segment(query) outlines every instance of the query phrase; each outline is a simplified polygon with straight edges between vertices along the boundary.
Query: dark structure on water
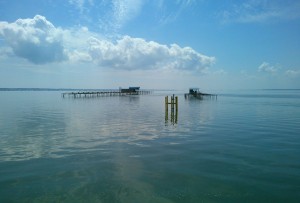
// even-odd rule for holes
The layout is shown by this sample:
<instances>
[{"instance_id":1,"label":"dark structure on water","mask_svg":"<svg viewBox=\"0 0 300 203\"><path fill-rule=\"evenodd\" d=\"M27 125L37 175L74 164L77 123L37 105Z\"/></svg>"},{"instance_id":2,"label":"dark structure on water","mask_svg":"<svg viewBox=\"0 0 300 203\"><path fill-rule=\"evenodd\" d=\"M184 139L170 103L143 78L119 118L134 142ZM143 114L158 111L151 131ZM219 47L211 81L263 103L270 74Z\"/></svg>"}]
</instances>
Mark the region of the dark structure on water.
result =
<instances>
[{"instance_id":1,"label":"dark structure on water","mask_svg":"<svg viewBox=\"0 0 300 203\"><path fill-rule=\"evenodd\" d=\"M138 94L140 90L140 87L129 87L128 89L124 89L120 88L121 93L137 94Z\"/></svg>"},{"instance_id":2,"label":"dark structure on water","mask_svg":"<svg viewBox=\"0 0 300 203\"><path fill-rule=\"evenodd\" d=\"M186 100L187 99L194 98L201 99L201 100L205 98L216 99L217 99L217 95L216 94L212 94L204 93L200 92L199 88L190 88L189 91L189 93L184 94Z\"/></svg>"}]
</instances>

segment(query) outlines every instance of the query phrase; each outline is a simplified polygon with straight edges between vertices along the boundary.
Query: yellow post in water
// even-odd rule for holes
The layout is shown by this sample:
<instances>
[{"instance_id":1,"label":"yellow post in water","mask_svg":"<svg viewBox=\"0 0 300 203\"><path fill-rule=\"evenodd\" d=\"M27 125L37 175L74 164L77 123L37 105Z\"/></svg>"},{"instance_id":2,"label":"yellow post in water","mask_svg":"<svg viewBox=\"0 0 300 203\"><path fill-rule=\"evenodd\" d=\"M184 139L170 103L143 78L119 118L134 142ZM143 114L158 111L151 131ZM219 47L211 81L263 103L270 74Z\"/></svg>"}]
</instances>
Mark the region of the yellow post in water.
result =
<instances>
[{"instance_id":1,"label":"yellow post in water","mask_svg":"<svg viewBox=\"0 0 300 203\"><path fill-rule=\"evenodd\" d=\"M168 111L168 96L166 96L165 99L165 110Z\"/></svg>"},{"instance_id":2,"label":"yellow post in water","mask_svg":"<svg viewBox=\"0 0 300 203\"><path fill-rule=\"evenodd\" d=\"M168 96L165 97L165 120L167 123L168 119L168 107L170 103L171 106L171 122L172 124L176 124L178 120L178 96L175 97L174 94L173 94L170 99L170 101L169 103ZM175 110L174 108L176 108L176 112Z\"/></svg>"},{"instance_id":3,"label":"yellow post in water","mask_svg":"<svg viewBox=\"0 0 300 203\"><path fill-rule=\"evenodd\" d=\"M166 96L165 99L165 120L167 123L168 119L168 96Z\"/></svg>"}]
</instances>

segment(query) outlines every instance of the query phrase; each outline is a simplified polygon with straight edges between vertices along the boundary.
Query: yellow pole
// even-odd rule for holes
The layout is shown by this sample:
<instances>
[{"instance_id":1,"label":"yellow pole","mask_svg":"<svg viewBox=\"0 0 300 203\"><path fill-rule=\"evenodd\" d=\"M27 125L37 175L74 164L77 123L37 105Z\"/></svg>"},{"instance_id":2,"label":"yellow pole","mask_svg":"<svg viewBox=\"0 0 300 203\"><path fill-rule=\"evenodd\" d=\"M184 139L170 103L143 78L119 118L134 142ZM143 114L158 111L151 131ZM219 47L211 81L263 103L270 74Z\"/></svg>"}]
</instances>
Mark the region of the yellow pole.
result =
<instances>
[{"instance_id":1,"label":"yellow pole","mask_svg":"<svg viewBox=\"0 0 300 203\"><path fill-rule=\"evenodd\" d=\"M168 96L166 96L165 99L165 109L168 113Z\"/></svg>"},{"instance_id":2,"label":"yellow pole","mask_svg":"<svg viewBox=\"0 0 300 203\"><path fill-rule=\"evenodd\" d=\"M168 120L168 96L166 96L165 99L165 122L169 121Z\"/></svg>"},{"instance_id":3,"label":"yellow pole","mask_svg":"<svg viewBox=\"0 0 300 203\"><path fill-rule=\"evenodd\" d=\"M174 111L174 93L172 97L171 95L171 110Z\"/></svg>"}]
</instances>

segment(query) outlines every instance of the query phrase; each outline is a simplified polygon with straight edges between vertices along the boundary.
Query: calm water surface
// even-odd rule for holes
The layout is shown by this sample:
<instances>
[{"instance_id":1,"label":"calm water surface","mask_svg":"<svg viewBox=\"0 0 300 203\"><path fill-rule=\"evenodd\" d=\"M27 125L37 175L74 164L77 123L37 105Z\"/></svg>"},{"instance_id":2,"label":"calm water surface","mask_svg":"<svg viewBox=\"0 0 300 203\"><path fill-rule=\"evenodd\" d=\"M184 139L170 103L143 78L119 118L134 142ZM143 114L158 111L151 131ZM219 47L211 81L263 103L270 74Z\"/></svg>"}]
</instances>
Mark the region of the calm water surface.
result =
<instances>
[{"instance_id":1,"label":"calm water surface","mask_svg":"<svg viewBox=\"0 0 300 203\"><path fill-rule=\"evenodd\" d=\"M300 90L255 90L251 91L220 92L217 100L185 100L181 92L175 92L179 97L179 107L177 124L165 119L164 97L168 92L156 92L152 95L112 97L84 98L78 99L62 98L59 91L0 91L0 202L300 202Z\"/></svg>"}]
</instances>

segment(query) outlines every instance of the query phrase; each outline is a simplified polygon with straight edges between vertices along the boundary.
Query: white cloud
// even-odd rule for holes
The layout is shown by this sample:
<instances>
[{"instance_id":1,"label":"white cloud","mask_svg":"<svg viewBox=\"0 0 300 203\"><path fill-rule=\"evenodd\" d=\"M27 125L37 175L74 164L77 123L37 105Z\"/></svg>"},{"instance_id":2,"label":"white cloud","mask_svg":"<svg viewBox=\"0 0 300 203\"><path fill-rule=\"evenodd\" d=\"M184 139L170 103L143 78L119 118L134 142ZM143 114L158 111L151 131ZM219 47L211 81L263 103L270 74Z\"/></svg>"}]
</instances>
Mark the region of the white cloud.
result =
<instances>
[{"instance_id":1,"label":"white cloud","mask_svg":"<svg viewBox=\"0 0 300 203\"><path fill-rule=\"evenodd\" d=\"M139 14L143 4L143 1L141 0L116 0L114 1L113 2L113 24L116 28L120 28L129 21L135 17Z\"/></svg>"},{"instance_id":2,"label":"white cloud","mask_svg":"<svg viewBox=\"0 0 300 203\"><path fill-rule=\"evenodd\" d=\"M81 62L91 62L92 60L91 56L87 53L85 52L81 52L77 50L73 50L75 51L69 53L69 57L70 61L74 63Z\"/></svg>"},{"instance_id":3,"label":"white cloud","mask_svg":"<svg viewBox=\"0 0 300 203\"><path fill-rule=\"evenodd\" d=\"M102 2L104 10L102 12L101 16L98 16L98 20L100 25L100 29L107 32L111 35L117 33L118 30L122 28L128 23L139 15L145 2L146 1L140 0L115 0L111 1L106 1Z\"/></svg>"},{"instance_id":4,"label":"white cloud","mask_svg":"<svg viewBox=\"0 0 300 203\"><path fill-rule=\"evenodd\" d=\"M143 6L147 2L144 0L104 0L95 2L94 0L68 0L68 3L72 6L78 11L77 15L80 21L84 22L87 24L103 31L105 31L111 35L114 34L125 25L139 15Z\"/></svg>"},{"instance_id":5,"label":"white cloud","mask_svg":"<svg viewBox=\"0 0 300 203\"><path fill-rule=\"evenodd\" d=\"M72 5L74 5L81 11L79 12L83 12L84 8L85 0L69 0L69 3Z\"/></svg>"},{"instance_id":6,"label":"white cloud","mask_svg":"<svg viewBox=\"0 0 300 203\"><path fill-rule=\"evenodd\" d=\"M56 28L48 21L42 16L38 15L31 19L19 19L13 23L0 22L0 36L2 36L10 47L11 47L15 55L26 59L36 64L41 64L53 62L62 61L66 59L66 55L64 49L62 38L62 34L61 30Z\"/></svg>"},{"instance_id":7,"label":"white cloud","mask_svg":"<svg viewBox=\"0 0 300 203\"><path fill-rule=\"evenodd\" d=\"M165 45L152 41L147 41L141 38L133 38L129 36L122 37L115 41L105 39L98 34L90 32L87 27L77 27L69 29L65 29L57 28L42 16L37 15L32 19L20 19L13 23L0 22L0 35L3 36L8 46L6 50L11 49L14 54L19 57L24 58L33 63L38 64L43 64L53 62L62 62L62 61L74 63L94 63L103 68L108 68L128 70L147 70L151 69L191 71L205 72L215 61L215 57L210 57L199 53L190 47L181 47L176 44L169 45Z\"/></svg>"},{"instance_id":8,"label":"white cloud","mask_svg":"<svg viewBox=\"0 0 300 203\"><path fill-rule=\"evenodd\" d=\"M77 11L80 11L76 14L76 21L79 22L91 23L91 22L96 19L92 19L91 15L91 11L94 9L98 9L98 7L94 5L94 0L68 0L69 4L74 7Z\"/></svg>"},{"instance_id":9,"label":"white cloud","mask_svg":"<svg viewBox=\"0 0 300 203\"><path fill-rule=\"evenodd\" d=\"M192 0L184 0L168 1L162 0L156 5L160 11L161 15L160 20L160 24L166 24L171 23L177 20L183 12L184 11L189 8L195 6L200 1Z\"/></svg>"},{"instance_id":10,"label":"white cloud","mask_svg":"<svg viewBox=\"0 0 300 203\"><path fill-rule=\"evenodd\" d=\"M258 68L258 71L261 72L272 73L272 74L276 73L278 69L273 66L272 66L268 63L267 62L263 62Z\"/></svg>"},{"instance_id":11,"label":"white cloud","mask_svg":"<svg viewBox=\"0 0 300 203\"><path fill-rule=\"evenodd\" d=\"M300 18L300 12L299 14L300 6L300 1L290 0L285 1L277 0L263 0L265 1L257 0L249 0L239 4L236 3L228 9L223 11L221 15L223 22L232 22L247 23L251 23L260 22L258 23L268 22L274 20L287 20Z\"/></svg>"},{"instance_id":12,"label":"white cloud","mask_svg":"<svg viewBox=\"0 0 300 203\"><path fill-rule=\"evenodd\" d=\"M217 70L212 73L215 75L226 75L227 73L225 70L221 69Z\"/></svg>"},{"instance_id":13,"label":"white cloud","mask_svg":"<svg viewBox=\"0 0 300 203\"><path fill-rule=\"evenodd\" d=\"M143 39L137 38L133 38L126 36L114 43L104 40L99 40L94 38L90 40L90 47L89 52L93 60L97 62L100 66L109 67L120 69L132 70L137 69L164 69L192 70L201 71L210 66L214 63L215 59L214 57L209 57L201 54L189 47L182 48L175 44L169 46L160 44L152 41L148 42Z\"/></svg>"},{"instance_id":14,"label":"white cloud","mask_svg":"<svg viewBox=\"0 0 300 203\"><path fill-rule=\"evenodd\" d=\"M86 10L88 10L88 6L89 7L94 5L94 0L69 0L69 2L70 4L75 6L80 12L81 13L82 13Z\"/></svg>"},{"instance_id":15,"label":"white cloud","mask_svg":"<svg viewBox=\"0 0 300 203\"><path fill-rule=\"evenodd\" d=\"M288 76L291 77L296 77L300 76L300 70L288 70L284 73Z\"/></svg>"}]
</instances>

